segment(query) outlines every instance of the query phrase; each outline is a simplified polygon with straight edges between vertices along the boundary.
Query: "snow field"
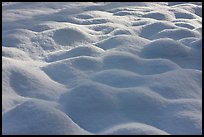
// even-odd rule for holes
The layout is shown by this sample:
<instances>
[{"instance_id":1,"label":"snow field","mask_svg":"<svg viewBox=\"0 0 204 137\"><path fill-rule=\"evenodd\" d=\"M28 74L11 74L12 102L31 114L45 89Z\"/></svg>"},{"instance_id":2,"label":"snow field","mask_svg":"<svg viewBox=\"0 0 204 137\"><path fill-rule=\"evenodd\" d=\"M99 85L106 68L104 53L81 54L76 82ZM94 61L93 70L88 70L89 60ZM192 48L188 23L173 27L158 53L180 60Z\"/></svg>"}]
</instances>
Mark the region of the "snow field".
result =
<instances>
[{"instance_id":1,"label":"snow field","mask_svg":"<svg viewBox=\"0 0 204 137\"><path fill-rule=\"evenodd\" d=\"M166 3L130 2L122 3L118 2L80 3L8 3L2 2L2 9L2 89L2 134L47 134L51 135L66 134L121 134L125 135L132 134L155 134L202 134L202 28L202 5L198 3L176 3L172 2Z\"/></svg>"}]
</instances>

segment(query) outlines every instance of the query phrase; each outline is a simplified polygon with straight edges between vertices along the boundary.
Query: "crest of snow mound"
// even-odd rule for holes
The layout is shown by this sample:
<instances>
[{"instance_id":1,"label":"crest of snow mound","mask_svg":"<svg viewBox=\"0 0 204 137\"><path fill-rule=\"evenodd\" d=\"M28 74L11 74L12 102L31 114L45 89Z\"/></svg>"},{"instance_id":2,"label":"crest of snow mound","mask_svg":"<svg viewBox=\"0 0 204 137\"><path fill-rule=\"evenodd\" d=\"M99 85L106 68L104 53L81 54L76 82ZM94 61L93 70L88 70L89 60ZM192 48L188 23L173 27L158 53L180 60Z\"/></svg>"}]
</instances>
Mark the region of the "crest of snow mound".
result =
<instances>
[{"instance_id":1,"label":"crest of snow mound","mask_svg":"<svg viewBox=\"0 0 204 137\"><path fill-rule=\"evenodd\" d=\"M201 51L202 53L202 39L198 39L200 40L197 40L193 42L192 42L191 46Z\"/></svg>"},{"instance_id":2,"label":"crest of snow mound","mask_svg":"<svg viewBox=\"0 0 204 137\"><path fill-rule=\"evenodd\" d=\"M187 56L189 54L190 50L190 48L180 43L168 38L162 38L164 39L159 39L154 41L147 45L143 48L142 53L145 57L154 58L168 58L180 56Z\"/></svg>"},{"instance_id":3,"label":"crest of snow mound","mask_svg":"<svg viewBox=\"0 0 204 137\"><path fill-rule=\"evenodd\" d=\"M171 20L175 18L174 16L169 13L159 13L162 11L159 11L155 12L150 12L144 15L143 16L143 17L148 18L152 18L158 20Z\"/></svg>"},{"instance_id":4,"label":"crest of snow mound","mask_svg":"<svg viewBox=\"0 0 204 137\"><path fill-rule=\"evenodd\" d=\"M125 46L124 49L130 48L132 47L133 49L133 47L137 49L137 48L141 48L141 47L149 42L149 40L136 36L122 35L117 35L119 36L114 36L101 41L95 44L99 47L105 50L116 48L122 48L122 46Z\"/></svg>"},{"instance_id":5,"label":"crest of snow mound","mask_svg":"<svg viewBox=\"0 0 204 137\"><path fill-rule=\"evenodd\" d=\"M186 28L179 28L175 29L169 29L163 30L159 32L155 35L152 36L151 39L167 38L170 38L175 40L179 40L183 38L192 37L199 37L199 38L201 37L200 33L192 30L190 30Z\"/></svg>"},{"instance_id":6,"label":"crest of snow mound","mask_svg":"<svg viewBox=\"0 0 204 137\"><path fill-rule=\"evenodd\" d=\"M29 100L31 101L27 101L11 110L7 112L3 115L2 122L3 123L2 130L3 134L8 135L13 135L11 134L20 135L58 135L85 134L89 134L89 133L82 129L76 124L64 113L56 109L44 101L36 100Z\"/></svg>"},{"instance_id":7,"label":"crest of snow mound","mask_svg":"<svg viewBox=\"0 0 204 137\"><path fill-rule=\"evenodd\" d=\"M31 60L29 56L27 55L29 54L27 54L23 51L19 49L10 47L10 48L2 46L2 56L16 59L25 60Z\"/></svg>"},{"instance_id":8,"label":"crest of snow mound","mask_svg":"<svg viewBox=\"0 0 204 137\"><path fill-rule=\"evenodd\" d=\"M36 33L32 31L25 29L15 29L13 30L3 31L2 34L2 43L4 46L11 47L21 47L24 45L22 44L27 44L28 47L31 42L31 38L35 37Z\"/></svg>"},{"instance_id":9,"label":"crest of snow mound","mask_svg":"<svg viewBox=\"0 0 204 137\"><path fill-rule=\"evenodd\" d=\"M103 132L99 134L112 135L168 135L168 133L166 133L166 132L156 128L149 125L144 124L140 123L126 123L128 124L123 124L111 127L110 129L103 131L105 132Z\"/></svg>"},{"instance_id":10,"label":"crest of snow mound","mask_svg":"<svg viewBox=\"0 0 204 137\"><path fill-rule=\"evenodd\" d=\"M63 50L56 52L48 54L46 58L47 61L50 62L61 60L74 57L81 56L90 56L94 57L99 55L104 52L104 50L95 46L80 46L76 47L70 50L64 51L66 50Z\"/></svg>"},{"instance_id":11,"label":"crest of snow mound","mask_svg":"<svg viewBox=\"0 0 204 137\"><path fill-rule=\"evenodd\" d=\"M124 52L122 53L118 51L108 51L110 52L106 52L103 57L104 68L109 69L116 69L132 71L133 72L144 75L158 74L164 72L176 69L176 68L180 68L176 64L169 60L163 59L143 59L132 54L126 53Z\"/></svg>"},{"instance_id":12,"label":"crest of snow mound","mask_svg":"<svg viewBox=\"0 0 204 137\"><path fill-rule=\"evenodd\" d=\"M82 42L86 43L91 41L96 38L92 37L91 36L91 35L87 33L80 29L72 27L73 28L64 28L56 30L52 33L54 33L53 38L55 41L57 43L61 45L66 46L72 45L78 43L84 43Z\"/></svg>"},{"instance_id":13,"label":"crest of snow mound","mask_svg":"<svg viewBox=\"0 0 204 137\"><path fill-rule=\"evenodd\" d=\"M57 61L49 64L44 67L43 68L43 69L47 75L48 75L54 80L60 83L65 84L67 85L65 86L72 85L72 83L77 83L77 81L81 79L88 78L88 75L83 71L95 72L96 70L100 70L102 66L102 62L100 59L100 58L85 56L78 56L80 57L75 57Z\"/></svg>"},{"instance_id":14,"label":"crest of snow mound","mask_svg":"<svg viewBox=\"0 0 204 137\"><path fill-rule=\"evenodd\" d=\"M166 21L159 21L157 22L153 22L155 23L148 24L143 27L141 31L140 36L150 39L152 39L151 36L152 36L163 30L169 29L173 29L177 27L173 24Z\"/></svg>"},{"instance_id":15,"label":"crest of snow mound","mask_svg":"<svg viewBox=\"0 0 204 137\"><path fill-rule=\"evenodd\" d=\"M41 99L50 100L56 100L60 93L61 93L65 90L64 86L52 80L43 72L39 69L37 69L31 66L28 66L31 64L27 63L23 64L23 62L22 61L20 66L18 63L18 61L5 58L3 58L3 62L6 62L2 68L2 72L4 73L2 88L6 90L2 92L9 93L7 92L13 91L12 94L17 94L24 97L28 97ZM10 87L14 90L9 90L5 87Z\"/></svg>"}]
</instances>

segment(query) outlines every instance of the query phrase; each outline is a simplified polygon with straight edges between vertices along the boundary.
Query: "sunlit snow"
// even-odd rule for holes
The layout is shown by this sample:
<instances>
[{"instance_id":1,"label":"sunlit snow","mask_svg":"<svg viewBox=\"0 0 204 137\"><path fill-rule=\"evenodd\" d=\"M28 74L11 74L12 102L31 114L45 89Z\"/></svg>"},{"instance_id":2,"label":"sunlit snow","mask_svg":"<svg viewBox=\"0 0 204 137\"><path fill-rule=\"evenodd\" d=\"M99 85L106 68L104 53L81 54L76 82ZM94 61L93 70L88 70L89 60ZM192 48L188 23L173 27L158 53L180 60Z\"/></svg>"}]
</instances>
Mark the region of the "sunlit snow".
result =
<instances>
[{"instance_id":1,"label":"sunlit snow","mask_svg":"<svg viewBox=\"0 0 204 137\"><path fill-rule=\"evenodd\" d=\"M196 2L125 2L58 2L52 3L44 2L2 2L2 134L66 135L75 134L81 135L88 134L105 134L134 135L143 134L147 135L168 134L202 134L202 10L202 2Z\"/></svg>"}]
</instances>

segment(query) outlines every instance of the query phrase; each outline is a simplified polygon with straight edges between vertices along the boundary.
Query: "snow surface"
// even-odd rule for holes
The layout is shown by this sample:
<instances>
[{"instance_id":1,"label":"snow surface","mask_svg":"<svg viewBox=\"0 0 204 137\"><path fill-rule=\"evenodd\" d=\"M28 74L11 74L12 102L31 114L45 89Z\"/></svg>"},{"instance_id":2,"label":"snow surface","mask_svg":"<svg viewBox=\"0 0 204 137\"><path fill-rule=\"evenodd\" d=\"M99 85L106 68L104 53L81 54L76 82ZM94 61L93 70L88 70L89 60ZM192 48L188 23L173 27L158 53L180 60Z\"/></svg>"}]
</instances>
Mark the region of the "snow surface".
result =
<instances>
[{"instance_id":1,"label":"snow surface","mask_svg":"<svg viewBox=\"0 0 204 137\"><path fill-rule=\"evenodd\" d=\"M128 2L124 3L116 2L91 2L49 3L35 2L31 3L13 2L2 2L2 9L2 89L2 134L84 134L120 134L127 135L132 134L136 135L141 134L202 134L202 10L202 3L166 2L159 3L155 2Z\"/></svg>"}]
</instances>

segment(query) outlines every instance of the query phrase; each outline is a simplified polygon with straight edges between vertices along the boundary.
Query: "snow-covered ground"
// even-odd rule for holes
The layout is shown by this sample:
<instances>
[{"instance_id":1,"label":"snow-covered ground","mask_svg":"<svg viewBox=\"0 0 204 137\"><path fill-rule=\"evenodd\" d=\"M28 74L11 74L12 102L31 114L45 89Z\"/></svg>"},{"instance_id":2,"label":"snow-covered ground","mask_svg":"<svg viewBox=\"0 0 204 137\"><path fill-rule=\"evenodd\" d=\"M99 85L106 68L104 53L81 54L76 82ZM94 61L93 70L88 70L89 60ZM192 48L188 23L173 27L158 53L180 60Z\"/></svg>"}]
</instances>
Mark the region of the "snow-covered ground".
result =
<instances>
[{"instance_id":1,"label":"snow-covered ground","mask_svg":"<svg viewBox=\"0 0 204 137\"><path fill-rule=\"evenodd\" d=\"M175 3L128 2L126 3L114 2L54 3L37 3L2 2L2 9L2 89L2 134L126 134L202 134L202 11L202 3Z\"/></svg>"}]
</instances>

